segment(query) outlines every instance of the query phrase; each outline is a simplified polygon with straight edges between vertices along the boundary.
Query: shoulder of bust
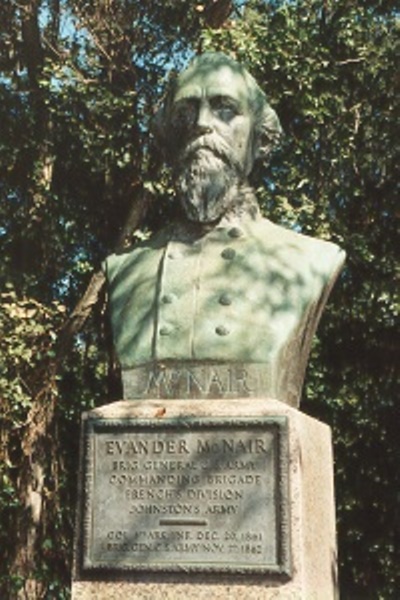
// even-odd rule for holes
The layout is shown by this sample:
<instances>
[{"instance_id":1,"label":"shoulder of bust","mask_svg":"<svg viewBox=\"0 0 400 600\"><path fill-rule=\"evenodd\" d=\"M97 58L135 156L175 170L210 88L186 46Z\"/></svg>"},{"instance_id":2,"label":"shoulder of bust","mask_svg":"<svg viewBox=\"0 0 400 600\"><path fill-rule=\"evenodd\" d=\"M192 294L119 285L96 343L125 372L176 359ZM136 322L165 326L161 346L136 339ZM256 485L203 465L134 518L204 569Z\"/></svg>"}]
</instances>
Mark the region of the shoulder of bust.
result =
<instances>
[{"instance_id":1,"label":"shoulder of bust","mask_svg":"<svg viewBox=\"0 0 400 600\"><path fill-rule=\"evenodd\" d=\"M346 255L344 251L335 243L306 235L273 223L267 219L262 218L254 222L252 228L256 237L264 244L270 248L278 249L290 259L302 261L303 260L307 261L313 269L323 275L328 279L337 276L343 266Z\"/></svg>"},{"instance_id":2,"label":"shoulder of bust","mask_svg":"<svg viewBox=\"0 0 400 600\"><path fill-rule=\"evenodd\" d=\"M147 240L141 241L131 247L119 252L113 253L106 257L102 264L103 271L104 271L109 282L113 281L116 276L122 271L133 266L139 261L145 260L145 255L152 251L161 251L165 246L168 240L169 234L169 228L165 228L152 236Z\"/></svg>"}]
</instances>

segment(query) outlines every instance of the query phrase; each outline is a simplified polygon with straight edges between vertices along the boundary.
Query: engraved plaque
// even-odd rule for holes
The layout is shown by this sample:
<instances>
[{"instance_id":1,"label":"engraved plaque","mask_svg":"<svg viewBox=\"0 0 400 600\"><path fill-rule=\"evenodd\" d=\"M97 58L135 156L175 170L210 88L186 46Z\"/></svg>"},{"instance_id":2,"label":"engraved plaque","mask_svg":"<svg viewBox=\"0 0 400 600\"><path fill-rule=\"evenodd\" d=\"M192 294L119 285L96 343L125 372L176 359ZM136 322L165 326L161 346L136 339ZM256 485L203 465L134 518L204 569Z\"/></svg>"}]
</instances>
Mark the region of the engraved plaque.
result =
<instances>
[{"instance_id":1,"label":"engraved plaque","mask_svg":"<svg viewBox=\"0 0 400 600\"><path fill-rule=\"evenodd\" d=\"M86 422L85 441L86 449L84 483L85 503L84 515L83 570L210 571L219 572L289 574L289 544L287 490L287 426L285 417L255 419L196 418L137 420L90 420Z\"/></svg>"}]
</instances>

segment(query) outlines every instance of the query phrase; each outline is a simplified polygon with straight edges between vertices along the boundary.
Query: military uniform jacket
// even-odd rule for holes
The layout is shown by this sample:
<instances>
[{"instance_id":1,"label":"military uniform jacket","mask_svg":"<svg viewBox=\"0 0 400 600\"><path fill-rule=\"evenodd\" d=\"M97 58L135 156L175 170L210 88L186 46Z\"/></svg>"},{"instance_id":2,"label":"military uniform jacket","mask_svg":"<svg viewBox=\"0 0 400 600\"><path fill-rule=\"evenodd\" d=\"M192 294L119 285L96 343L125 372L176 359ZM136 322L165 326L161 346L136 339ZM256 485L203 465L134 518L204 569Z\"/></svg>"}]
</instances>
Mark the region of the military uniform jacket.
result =
<instances>
[{"instance_id":1,"label":"military uniform jacket","mask_svg":"<svg viewBox=\"0 0 400 600\"><path fill-rule=\"evenodd\" d=\"M168 227L147 241L141 242L130 251L109 256L105 262L114 339L118 356L123 370L135 369L139 366L167 361L181 361L252 364L263 365L267 382L264 393L292 404L297 404L310 346L323 306L344 260L344 252L332 243L304 236L276 225L265 219L247 217L234 221L223 221L213 229L201 234L179 225Z\"/></svg>"}]
</instances>

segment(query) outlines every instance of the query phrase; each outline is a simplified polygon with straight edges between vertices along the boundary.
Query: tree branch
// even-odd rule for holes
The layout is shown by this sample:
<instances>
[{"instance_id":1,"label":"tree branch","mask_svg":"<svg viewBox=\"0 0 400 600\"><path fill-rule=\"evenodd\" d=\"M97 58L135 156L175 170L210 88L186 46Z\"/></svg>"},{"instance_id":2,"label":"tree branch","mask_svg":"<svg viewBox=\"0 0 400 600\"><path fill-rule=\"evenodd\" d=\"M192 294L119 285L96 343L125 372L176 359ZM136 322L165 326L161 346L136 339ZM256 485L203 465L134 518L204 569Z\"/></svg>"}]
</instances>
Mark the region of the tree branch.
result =
<instances>
[{"instance_id":1,"label":"tree branch","mask_svg":"<svg viewBox=\"0 0 400 600\"><path fill-rule=\"evenodd\" d=\"M101 295L105 282L105 273L100 269L93 274L87 287L84 293L69 317L65 322L59 335L57 352L54 364L54 374L55 374L63 360L68 350L73 338L82 328ZM148 206L150 197L144 192L140 186L143 196L141 201L137 202L133 202L132 206L116 244L115 248L116 252L127 247L133 231L137 228L144 217Z\"/></svg>"}]
</instances>

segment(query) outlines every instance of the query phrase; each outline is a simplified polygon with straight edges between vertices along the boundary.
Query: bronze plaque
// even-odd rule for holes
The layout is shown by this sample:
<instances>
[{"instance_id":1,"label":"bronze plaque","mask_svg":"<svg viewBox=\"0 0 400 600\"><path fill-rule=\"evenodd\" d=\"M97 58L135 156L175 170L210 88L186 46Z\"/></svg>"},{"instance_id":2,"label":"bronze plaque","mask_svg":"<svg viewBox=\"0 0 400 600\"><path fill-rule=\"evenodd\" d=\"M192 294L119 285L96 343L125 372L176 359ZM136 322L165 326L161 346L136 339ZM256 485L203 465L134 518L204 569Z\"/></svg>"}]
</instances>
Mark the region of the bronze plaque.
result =
<instances>
[{"instance_id":1,"label":"bronze plaque","mask_svg":"<svg viewBox=\"0 0 400 600\"><path fill-rule=\"evenodd\" d=\"M254 419L196 418L137 420L88 420L85 426L85 450L83 537L83 570L194 571L289 574L289 541L287 483L287 423L284 417Z\"/></svg>"}]
</instances>

